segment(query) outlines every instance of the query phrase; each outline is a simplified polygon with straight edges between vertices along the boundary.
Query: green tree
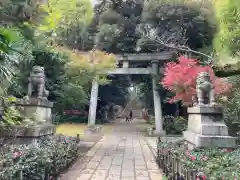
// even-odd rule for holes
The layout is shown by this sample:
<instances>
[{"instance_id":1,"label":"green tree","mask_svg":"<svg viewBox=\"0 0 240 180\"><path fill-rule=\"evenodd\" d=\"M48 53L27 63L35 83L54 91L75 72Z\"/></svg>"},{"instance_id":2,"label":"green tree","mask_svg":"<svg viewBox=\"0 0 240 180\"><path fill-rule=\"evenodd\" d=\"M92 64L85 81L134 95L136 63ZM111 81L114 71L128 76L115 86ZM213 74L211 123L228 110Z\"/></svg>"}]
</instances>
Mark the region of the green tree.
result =
<instances>
[{"instance_id":1,"label":"green tree","mask_svg":"<svg viewBox=\"0 0 240 180\"><path fill-rule=\"evenodd\" d=\"M214 47L216 51L217 57L217 63L221 65L230 64L234 64L239 63L240 41L239 39L240 35L240 7L238 2L233 0L213 0L214 4L216 15L218 26L218 32L214 40Z\"/></svg>"},{"instance_id":2,"label":"green tree","mask_svg":"<svg viewBox=\"0 0 240 180\"><path fill-rule=\"evenodd\" d=\"M97 17L95 18L97 22L94 26L98 26L99 31L96 34L95 44L98 49L106 51L111 53L130 52L135 52L136 43L138 38L138 34L136 32L137 25L140 23L140 19L143 5L140 1L136 1L132 0L126 1L121 0L119 1L115 1L101 1L100 2L95 9L96 15Z\"/></svg>"},{"instance_id":3,"label":"green tree","mask_svg":"<svg viewBox=\"0 0 240 180\"><path fill-rule=\"evenodd\" d=\"M151 1L146 1L144 7L142 15L142 22L139 28L141 34L141 38L138 42L139 49L144 52L159 51L170 49L162 44L170 46L184 46L196 50L212 44L212 40L215 32L215 26L212 20L209 20L210 11L213 9L210 3L208 3L208 8L206 8L206 4L194 3L184 0L180 0L176 1L172 0L149 0ZM155 39L158 39L157 43Z\"/></svg>"},{"instance_id":4,"label":"green tree","mask_svg":"<svg viewBox=\"0 0 240 180\"><path fill-rule=\"evenodd\" d=\"M61 44L66 45L72 48L81 50L85 48L87 42L89 37L88 33L86 30L92 19L93 14L91 0L72 0L68 1L64 0L49 0L47 4L42 6L43 11L47 14L44 18L43 22L38 28L40 31L45 33L53 39L57 44Z\"/></svg>"},{"instance_id":5,"label":"green tree","mask_svg":"<svg viewBox=\"0 0 240 180\"><path fill-rule=\"evenodd\" d=\"M66 66L67 74L66 79L68 83L65 87L66 98L62 102L63 106L69 108L76 108L81 109L89 105L89 101L92 82L95 77L98 77L98 81L101 86L110 82L107 78L106 69L110 69L114 67L116 58L113 54L109 54L96 50L97 51L82 52L74 50L64 47L56 47L60 51L66 53L70 60Z\"/></svg>"},{"instance_id":6,"label":"green tree","mask_svg":"<svg viewBox=\"0 0 240 180\"><path fill-rule=\"evenodd\" d=\"M34 23L39 22L41 15L40 17L41 12L39 8L39 3L40 1L31 0L25 1L27 0L1 0L0 5L0 24L9 26L10 25L20 25L25 22L30 22Z\"/></svg>"}]
</instances>

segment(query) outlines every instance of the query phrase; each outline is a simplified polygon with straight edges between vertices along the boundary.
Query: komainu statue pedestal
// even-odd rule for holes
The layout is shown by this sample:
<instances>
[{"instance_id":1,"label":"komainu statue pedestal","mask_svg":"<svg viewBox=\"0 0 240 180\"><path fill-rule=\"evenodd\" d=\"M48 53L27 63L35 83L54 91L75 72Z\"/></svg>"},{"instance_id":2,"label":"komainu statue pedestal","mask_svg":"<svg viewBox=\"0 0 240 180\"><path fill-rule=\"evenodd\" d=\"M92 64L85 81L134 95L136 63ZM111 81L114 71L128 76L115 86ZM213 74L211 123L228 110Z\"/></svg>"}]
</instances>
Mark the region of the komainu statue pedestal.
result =
<instances>
[{"instance_id":1,"label":"komainu statue pedestal","mask_svg":"<svg viewBox=\"0 0 240 180\"><path fill-rule=\"evenodd\" d=\"M22 114L27 117L33 117L38 120L43 121L45 121L46 124L52 124L52 111L53 103L49 101L46 99L31 98L27 100L23 100L23 99L16 103L16 105Z\"/></svg>"},{"instance_id":2,"label":"komainu statue pedestal","mask_svg":"<svg viewBox=\"0 0 240 180\"><path fill-rule=\"evenodd\" d=\"M183 133L185 139L188 143L189 145L188 147L189 149L205 147L214 148L214 147L227 148L231 148L235 147L235 138L228 135L228 129L224 121L223 120L223 108L221 105L217 105L213 106L203 105L204 106L199 106L189 107L188 110L188 129L184 132Z\"/></svg>"},{"instance_id":3,"label":"komainu statue pedestal","mask_svg":"<svg viewBox=\"0 0 240 180\"><path fill-rule=\"evenodd\" d=\"M56 126L52 124L52 111L53 103L45 99L30 98L28 101L24 100L23 99L17 102L15 106L20 112L23 116L28 118L33 119L33 124L25 125L23 125L5 126L4 131L3 130L4 137L8 137L9 140L8 143L17 144L28 144L35 143L42 137L55 134L56 130Z\"/></svg>"},{"instance_id":4,"label":"komainu statue pedestal","mask_svg":"<svg viewBox=\"0 0 240 180\"><path fill-rule=\"evenodd\" d=\"M188 127L187 131L183 132L185 140L188 144L188 149L208 147L209 148L213 148L217 147L222 148L235 148L235 138L228 135L228 129L223 119L223 107L215 102L215 92L214 85L211 80L210 76L208 72L199 72L196 81L197 100L192 107L188 107Z\"/></svg>"},{"instance_id":5,"label":"komainu statue pedestal","mask_svg":"<svg viewBox=\"0 0 240 180\"><path fill-rule=\"evenodd\" d=\"M38 140L43 137L48 135L52 135L55 133L56 129L55 125L47 124L44 124L40 125L35 125L31 127L28 127L19 125L11 126L6 126L2 129L1 130L2 137L6 138L4 143L9 144L21 145L22 144L28 144L37 143Z\"/></svg>"},{"instance_id":6,"label":"komainu statue pedestal","mask_svg":"<svg viewBox=\"0 0 240 180\"><path fill-rule=\"evenodd\" d=\"M10 125L2 127L1 130L2 136L9 137L9 143L18 144L23 144L36 143L39 138L49 135L53 135L56 130L55 125L52 124L52 111L53 103L48 100L49 91L45 87L45 83L46 79L44 71L44 67L38 66L33 66L32 70L28 78L28 91L26 96L22 99L16 102L14 106L20 113L24 119L20 125Z\"/></svg>"}]
</instances>

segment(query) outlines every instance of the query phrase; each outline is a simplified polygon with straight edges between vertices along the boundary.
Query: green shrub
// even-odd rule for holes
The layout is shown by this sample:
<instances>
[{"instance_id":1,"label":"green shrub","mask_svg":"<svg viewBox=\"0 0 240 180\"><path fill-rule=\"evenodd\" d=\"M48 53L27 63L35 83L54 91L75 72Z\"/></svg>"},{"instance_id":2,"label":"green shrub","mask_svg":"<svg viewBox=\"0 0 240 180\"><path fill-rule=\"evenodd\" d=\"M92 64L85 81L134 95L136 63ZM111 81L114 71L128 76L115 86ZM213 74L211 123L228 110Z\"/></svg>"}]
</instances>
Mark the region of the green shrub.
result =
<instances>
[{"instance_id":1,"label":"green shrub","mask_svg":"<svg viewBox=\"0 0 240 180\"><path fill-rule=\"evenodd\" d=\"M155 120L156 119L152 118L150 119L147 121L146 121L148 124L155 125Z\"/></svg>"},{"instance_id":2,"label":"green shrub","mask_svg":"<svg viewBox=\"0 0 240 180\"><path fill-rule=\"evenodd\" d=\"M63 115L60 120L59 123L65 123L63 122L74 123L87 123L88 121L88 117L86 116L70 115Z\"/></svg>"},{"instance_id":3,"label":"green shrub","mask_svg":"<svg viewBox=\"0 0 240 180\"><path fill-rule=\"evenodd\" d=\"M240 130L240 76L238 75L234 76L228 77L228 80L232 85L233 86L232 91L227 97L223 97L218 100L219 102L219 103L223 104L224 110L224 120L228 128L229 135L234 136L238 136L238 134Z\"/></svg>"},{"instance_id":4,"label":"green shrub","mask_svg":"<svg viewBox=\"0 0 240 180\"><path fill-rule=\"evenodd\" d=\"M35 180L56 179L60 172L64 170L70 166L79 156L78 139L69 138L62 136L57 137L53 136L41 140L36 144L16 146L10 146L6 147L5 152L0 154L0 180Z\"/></svg>"},{"instance_id":5,"label":"green shrub","mask_svg":"<svg viewBox=\"0 0 240 180\"><path fill-rule=\"evenodd\" d=\"M163 127L167 134L176 135L181 135L184 130L186 130L187 126L187 120L184 118L180 116L178 117L176 117L168 115L169 116L164 116L164 122Z\"/></svg>"},{"instance_id":6,"label":"green shrub","mask_svg":"<svg viewBox=\"0 0 240 180\"><path fill-rule=\"evenodd\" d=\"M206 179L213 180L217 180L228 179L230 180L239 179L240 175L240 149L234 149L236 150L221 148L208 148L189 150L185 147L186 143L182 140L179 140L175 142L170 141L164 142L160 142L158 145L158 150L159 154L163 154L167 155L172 154L180 163L183 169L190 171L202 172Z\"/></svg>"}]
</instances>

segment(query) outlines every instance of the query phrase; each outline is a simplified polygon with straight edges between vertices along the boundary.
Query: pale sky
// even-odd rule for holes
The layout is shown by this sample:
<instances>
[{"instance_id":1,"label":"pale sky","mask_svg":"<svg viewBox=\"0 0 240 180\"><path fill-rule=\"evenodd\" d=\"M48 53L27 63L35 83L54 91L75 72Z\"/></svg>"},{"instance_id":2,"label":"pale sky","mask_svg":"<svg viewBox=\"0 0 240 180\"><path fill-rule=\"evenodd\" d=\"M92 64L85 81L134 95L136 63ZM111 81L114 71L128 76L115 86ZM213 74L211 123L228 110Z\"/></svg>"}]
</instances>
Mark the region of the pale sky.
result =
<instances>
[{"instance_id":1,"label":"pale sky","mask_svg":"<svg viewBox=\"0 0 240 180\"><path fill-rule=\"evenodd\" d=\"M92 0L93 5L95 5L96 4L98 0Z\"/></svg>"}]
</instances>

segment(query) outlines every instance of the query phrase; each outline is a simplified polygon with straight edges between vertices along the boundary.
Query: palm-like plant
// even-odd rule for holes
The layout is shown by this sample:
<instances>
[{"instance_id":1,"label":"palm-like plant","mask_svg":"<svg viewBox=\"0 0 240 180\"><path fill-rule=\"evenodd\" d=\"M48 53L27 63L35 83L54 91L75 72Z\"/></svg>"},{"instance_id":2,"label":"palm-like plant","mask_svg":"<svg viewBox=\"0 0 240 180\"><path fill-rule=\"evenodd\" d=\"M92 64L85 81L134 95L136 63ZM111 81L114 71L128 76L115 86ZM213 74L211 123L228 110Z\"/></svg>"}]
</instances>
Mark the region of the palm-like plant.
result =
<instances>
[{"instance_id":1,"label":"palm-like plant","mask_svg":"<svg viewBox=\"0 0 240 180\"><path fill-rule=\"evenodd\" d=\"M6 90L12 81L11 81L13 76L14 76L17 71L17 66L19 62L25 59L30 59L31 53L27 53L27 52L31 52L26 49L30 50L32 48L27 47L28 45L27 43L21 35L21 34L17 29L9 28L0 28L0 88L0 95L3 95Z\"/></svg>"}]
</instances>

